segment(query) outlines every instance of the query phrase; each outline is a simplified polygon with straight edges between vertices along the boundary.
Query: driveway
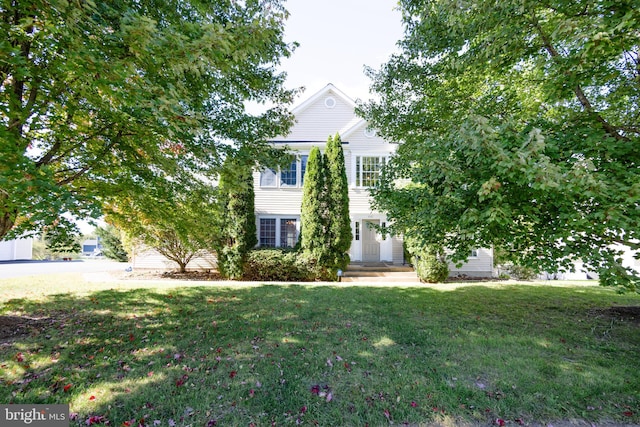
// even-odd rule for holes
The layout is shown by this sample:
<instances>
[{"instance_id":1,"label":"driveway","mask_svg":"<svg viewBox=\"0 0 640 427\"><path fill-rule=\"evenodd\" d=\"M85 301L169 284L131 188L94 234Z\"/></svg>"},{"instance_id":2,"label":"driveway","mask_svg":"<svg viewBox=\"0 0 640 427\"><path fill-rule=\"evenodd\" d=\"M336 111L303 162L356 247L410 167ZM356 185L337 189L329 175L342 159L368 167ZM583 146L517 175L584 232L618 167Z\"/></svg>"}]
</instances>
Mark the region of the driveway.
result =
<instances>
[{"instance_id":1,"label":"driveway","mask_svg":"<svg viewBox=\"0 0 640 427\"><path fill-rule=\"evenodd\" d=\"M83 259L82 260L64 261L4 261L0 262L0 279L24 276L41 275L45 275L61 273L96 273L114 271L123 271L130 265L127 263L122 263L109 260Z\"/></svg>"}]
</instances>

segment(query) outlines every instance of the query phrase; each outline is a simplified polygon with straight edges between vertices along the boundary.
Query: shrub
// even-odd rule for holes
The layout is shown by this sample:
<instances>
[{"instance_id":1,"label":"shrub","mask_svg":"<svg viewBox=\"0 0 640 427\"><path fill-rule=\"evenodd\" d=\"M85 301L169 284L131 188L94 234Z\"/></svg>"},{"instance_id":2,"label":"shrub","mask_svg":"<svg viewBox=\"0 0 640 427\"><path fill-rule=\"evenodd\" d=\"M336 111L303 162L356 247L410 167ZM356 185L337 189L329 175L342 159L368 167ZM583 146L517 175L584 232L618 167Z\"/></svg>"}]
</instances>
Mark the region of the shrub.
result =
<instances>
[{"instance_id":1,"label":"shrub","mask_svg":"<svg viewBox=\"0 0 640 427\"><path fill-rule=\"evenodd\" d=\"M436 250L429 249L419 254L414 256L414 267L418 276L421 281L431 283L440 283L446 281L449 275L449 269L447 263L441 259Z\"/></svg>"},{"instance_id":2,"label":"shrub","mask_svg":"<svg viewBox=\"0 0 640 427\"><path fill-rule=\"evenodd\" d=\"M268 249L257 249L250 252L246 264L245 262L243 279L253 281L312 281L315 279L314 268L297 251L275 248Z\"/></svg>"},{"instance_id":3,"label":"shrub","mask_svg":"<svg viewBox=\"0 0 640 427\"><path fill-rule=\"evenodd\" d=\"M503 266L506 270L509 276L514 279L519 280L533 280L536 276L536 272L531 268L513 264L508 264Z\"/></svg>"}]
</instances>

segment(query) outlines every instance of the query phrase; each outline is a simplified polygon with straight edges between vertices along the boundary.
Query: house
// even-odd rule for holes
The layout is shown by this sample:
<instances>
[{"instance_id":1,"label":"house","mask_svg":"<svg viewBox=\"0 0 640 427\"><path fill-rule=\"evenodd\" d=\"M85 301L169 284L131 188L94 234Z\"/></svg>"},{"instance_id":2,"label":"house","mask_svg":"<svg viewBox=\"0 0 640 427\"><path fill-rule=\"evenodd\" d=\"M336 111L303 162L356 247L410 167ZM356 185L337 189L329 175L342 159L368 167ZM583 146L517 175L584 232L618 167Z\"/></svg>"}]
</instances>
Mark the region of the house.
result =
<instances>
[{"instance_id":1,"label":"house","mask_svg":"<svg viewBox=\"0 0 640 427\"><path fill-rule=\"evenodd\" d=\"M383 139L362 119L355 114L355 102L332 84L328 85L292 110L295 117L295 124L287 135L279 137L271 141L276 146L287 148L296 153L297 157L286 170L265 169L254 173L255 206L259 245L263 247L292 247L296 244L300 230L300 216L304 175L309 152L314 145L323 151L328 137L338 133L342 141L349 187L349 208L353 238L349 254L352 262L382 262L400 264L405 263L402 238L398 236L384 236L377 232L374 226L385 225L387 221L386 214L374 210L371 206L369 187L374 186L384 165L397 148L397 144ZM491 277L493 269L493 255L491 249L479 249L474 251L468 262L460 268L450 265L452 275Z\"/></svg>"},{"instance_id":2,"label":"house","mask_svg":"<svg viewBox=\"0 0 640 427\"><path fill-rule=\"evenodd\" d=\"M17 239L5 241L0 241L0 261L32 260L32 247L33 239L29 238L24 238L22 239Z\"/></svg>"},{"instance_id":3,"label":"house","mask_svg":"<svg viewBox=\"0 0 640 427\"><path fill-rule=\"evenodd\" d=\"M88 239L83 241L82 246L82 255L85 256L97 255L102 253L102 245L99 237L95 239Z\"/></svg>"}]
</instances>

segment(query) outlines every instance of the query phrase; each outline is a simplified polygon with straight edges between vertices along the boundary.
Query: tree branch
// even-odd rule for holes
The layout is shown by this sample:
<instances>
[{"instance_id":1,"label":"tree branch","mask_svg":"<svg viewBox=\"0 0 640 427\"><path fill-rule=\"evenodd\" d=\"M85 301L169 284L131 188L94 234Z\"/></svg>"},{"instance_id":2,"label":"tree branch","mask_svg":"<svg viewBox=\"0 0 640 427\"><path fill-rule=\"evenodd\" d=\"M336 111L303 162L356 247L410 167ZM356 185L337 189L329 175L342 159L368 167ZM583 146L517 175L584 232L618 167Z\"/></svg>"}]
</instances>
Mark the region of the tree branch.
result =
<instances>
[{"instance_id":1,"label":"tree branch","mask_svg":"<svg viewBox=\"0 0 640 427\"><path fill-rule=\"evenodd\" d=\"M593 116L601 124L603 128L609 135L618 140L625 141L629 139L618 132L618 129L606 121L599 113L594 110L592 105L579 84L574 87L574 92L584 110ZM555 62L559 62L559 59L563 57L554 47L548 35L544 31L535 14L532 14L533 21L531 22L536 29L545 49ZM565 75L570 75L570 71L565 71Z\"/></svg>"}]
</instances>

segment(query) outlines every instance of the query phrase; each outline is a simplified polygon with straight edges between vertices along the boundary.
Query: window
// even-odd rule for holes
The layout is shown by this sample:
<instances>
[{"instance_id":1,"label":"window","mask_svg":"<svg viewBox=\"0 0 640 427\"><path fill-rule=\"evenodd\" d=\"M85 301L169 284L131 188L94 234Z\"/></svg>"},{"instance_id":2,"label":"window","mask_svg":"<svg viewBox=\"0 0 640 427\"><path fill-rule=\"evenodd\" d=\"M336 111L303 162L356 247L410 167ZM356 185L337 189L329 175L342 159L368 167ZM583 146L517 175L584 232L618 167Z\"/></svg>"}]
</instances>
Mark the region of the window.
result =
<instances>
[{"instance_id":1,"label":"window","mask_svg":"<svg viewBox=\"0 0 640 427\"><path fill-rule=\"evenodd\" d=\"M380 177L381 170L385 163L385 157L370 157L358 156L356 159L356 187L371 187L376 185Z\"/></svg>"},{"instance_id":2,"label":"window","mask_svg":"<svg viewBox=\"0 0 640 427\"><path fill-rule=\"evenodd\" d=\"M359 222L355 222L355 234L354 239L355 241L359 241L360 239L360 224Z\"/></svg>"},{"instance_id":3,"label":"window","mask_svg":"<svg viewBox=\"0 0 640 427\"><path fill-rule=\"evenodd\" d=\"M292 248L296 245L297 241L297 234L296 219L280 219L280 246L283 247Z\"/></svg>"},{"instance_id":4,"label":"window","mask_svg":"<svg viewBox=\"0 0 640 427\"><path fill-rule=\"evenodd\" d=\"M272 169L266 169L261 172L260 181L260 187L301 188L303 184L304 176L308 159L308 155L298 156L298 158L290 164L288 168L282 169L279 173Z\"/></svg>"},{"instance_id":5,"label":"window","mask_svg":"<svg viewBox=\"0 0 640 427\"><path fill-rule=\"evenodd\" d=\"M267 169L261 172L260 181L260 186L263 187L276 187L277 185L277 176L276 172L272 169Z\"/></svg>"},{"instance_id":6,"label":"window","mask_svg":"<svg viewBox=\"0 0 640 427\"><path fill-rule=\"evenodd\" d=\"M260 247L281 247L292 248L296 245L298 237L298 219L294 218L260 218L258 234Z\"/></svg>"},{"instance_id":7,"label":"window","mask_svg":"<svg viewBox=\"0 0 640 427\"><path fill-rule=\"evenodd\" d=\"M275 218L261 218L260 220L259 243L261 247L276 247L276 222Z\"/></svg>"},{"instance_id":8,"label":"window","mask_svg":"<svg viewBox=\"0 0 640 427\"><path fill-rule=\"evenodd\" d=\"M471 249L470 254L470 258L477 258L478 256L478 250L476 249Z\"/></svg>"},{"instance_id":9,"label":"window","mask_svg":"<svg viewBox=\"0 0 640 427\"><path fill-rule=\"evenodd\" d=\"M280 174L281 182L281 187L295 187L297 184L297 163L299 162L295 161L290 164L288 169L283 169Z\"/></svg>"}]
</instances>

